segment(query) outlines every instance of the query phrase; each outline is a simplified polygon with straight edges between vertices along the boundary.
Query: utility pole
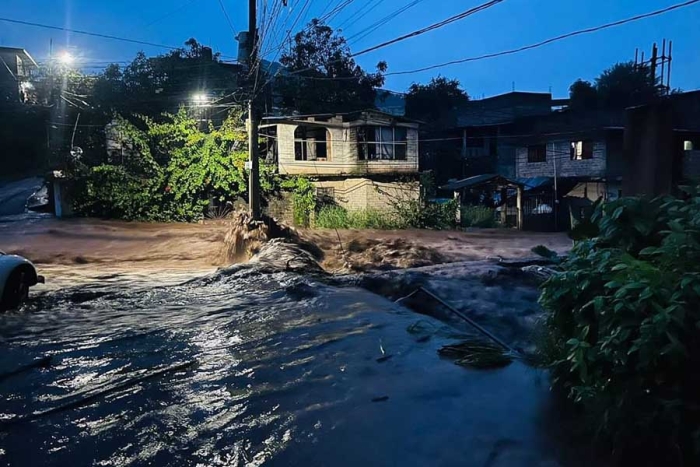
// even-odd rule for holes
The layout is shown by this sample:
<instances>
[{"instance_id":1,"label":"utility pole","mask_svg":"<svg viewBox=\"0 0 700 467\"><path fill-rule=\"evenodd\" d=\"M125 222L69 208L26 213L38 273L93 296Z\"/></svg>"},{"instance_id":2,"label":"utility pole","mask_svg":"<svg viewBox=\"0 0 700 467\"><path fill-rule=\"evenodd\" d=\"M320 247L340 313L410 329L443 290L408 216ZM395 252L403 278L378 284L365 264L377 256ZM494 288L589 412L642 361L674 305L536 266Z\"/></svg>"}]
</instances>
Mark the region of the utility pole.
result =
<instances>
[{"instance_id":1,"label":"utility pole","mask_svg":"<svg viewBox=\"0 0 700 467\"><path fill-rule=\"evenodd\" d=\"M259 124L256 101L257 90L256 85L259 65L257 61L258 33L257 35L257 0L249 0L249 35L250 57L249 72L252 79L252 92L249 104L249 158L250 162L249 181L249 205L252 218L256 220L261 218L260 205L260 191L259 168L258 143Z\"/></svg>"}]
</instances>

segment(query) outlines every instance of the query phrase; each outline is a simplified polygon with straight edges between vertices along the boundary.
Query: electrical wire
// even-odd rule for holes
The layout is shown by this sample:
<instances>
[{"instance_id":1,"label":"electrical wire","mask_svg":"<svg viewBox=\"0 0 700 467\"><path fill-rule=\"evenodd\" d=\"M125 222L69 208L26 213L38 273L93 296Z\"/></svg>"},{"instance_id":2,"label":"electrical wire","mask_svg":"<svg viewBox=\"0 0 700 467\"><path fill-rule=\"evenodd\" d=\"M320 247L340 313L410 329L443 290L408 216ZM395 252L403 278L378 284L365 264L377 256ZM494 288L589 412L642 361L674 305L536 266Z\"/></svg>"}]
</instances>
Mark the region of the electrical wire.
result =
<instances>
[{"instance_id":1,"label":"electrical wire","mask_svg":"<svg viewBox=\"0 0 700 467\"><path fill-rule=\"evenodd\" d=\"M568 33L533 44L505 51L478 56L455 60L439 64L416 69L403 71L386 73L385 76L412 74L427 71L452 65L476 61L519 53L525 51L537 48L562 40L581 35L592 33L648 18L657 16L699 3L700 0L691 0L686 2L670 6L662 9L613 22Z\"/></svg>"},{"instance_id":2,"label":"electrical wire","mask_svg":"<svg viewBox=\"0 0 700 467\"><path fill-rule=\"evenodd\" d=\"M354 19L359 15L366 11L368 7L370 7L372 3L372 0L369 0L336 27L337 29L341 29L350 21ZM378 0L377 3L383 2L385 0ZM372 8L376 7L376 3Z\"/></svg>"},{"instance_id":3,"label":"electrical wire","mask_svg":"<svg viewBox=\"0 0 700 467\"><path fill-rule=\"evenodd\" d=\"M232 21L227 11L224 3L223 0L218 0L219 5L231 31L232 31L234 37L236 37L237 33Z\"/></svg>"},{"instance_id":4,"label":"electrical wire","mask_svg":"<svg viewBox=\"0 0 700 467\"><path fill-rule=\"evenodd\" d=\"M56 26L48 25L32 22L0 17L0 21L34 27L69 32L75 34L84 35L119 41L167 49L176 50L181 47L178 47L160 44L144 41L97 33Z\"/></svg>"},{"instance_id":5,"label":"electrical wire","mask_svg":"<svg viewBox=\"0 0 700 467\"><path fill-rule=\"evenodd\" d=\"M420 3L425 0L413 0L412 2L398 9L376 22L355 34L347 38L348 44L356 43L399 16Z\"/></svg>"},{"instance_id":6,"label":"electrical wire","mask_svg":"<svg viewBox=\"0 0 700 467\"><path fill-rule=\"evenodd\" d=\"M471 8L461 13L429 26L385 42L371 47L354 54L354 56L359 56L394 44L426 33L443 27L495 6L506 0L491 0L476 7Z\"/></svg>"}]
</instances>

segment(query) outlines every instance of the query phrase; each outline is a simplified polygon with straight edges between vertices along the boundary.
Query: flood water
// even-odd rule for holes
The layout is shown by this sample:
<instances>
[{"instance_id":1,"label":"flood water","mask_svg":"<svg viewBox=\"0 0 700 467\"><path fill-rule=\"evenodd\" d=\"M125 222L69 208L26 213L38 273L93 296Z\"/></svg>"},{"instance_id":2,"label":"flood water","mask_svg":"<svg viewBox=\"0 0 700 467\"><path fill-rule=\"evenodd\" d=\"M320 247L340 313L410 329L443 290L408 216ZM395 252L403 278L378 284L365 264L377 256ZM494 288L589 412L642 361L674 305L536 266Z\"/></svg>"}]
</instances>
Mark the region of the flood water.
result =
<instances>
[{"instance_id":1,"label":"flood water","mask_svg":"<svg viewBox=\"0 0 700 467\"><path fill-rule=\"evenodd\" d=\"M547 374L518 362L500 370L478 371L460 367L438 357L437 349L458 339L460 331L356 287L336 288L289 273L261 273L252 267L238 267L179 285L160 287L129 286L127 278L39 295L25 309L0 316L0 464L14 466L66 465L127 466L273 466L558 466L579 465L581 449L574 450L563 440ZM50 364L8 374L47 356Z\"/></svg>"}]
</instances>

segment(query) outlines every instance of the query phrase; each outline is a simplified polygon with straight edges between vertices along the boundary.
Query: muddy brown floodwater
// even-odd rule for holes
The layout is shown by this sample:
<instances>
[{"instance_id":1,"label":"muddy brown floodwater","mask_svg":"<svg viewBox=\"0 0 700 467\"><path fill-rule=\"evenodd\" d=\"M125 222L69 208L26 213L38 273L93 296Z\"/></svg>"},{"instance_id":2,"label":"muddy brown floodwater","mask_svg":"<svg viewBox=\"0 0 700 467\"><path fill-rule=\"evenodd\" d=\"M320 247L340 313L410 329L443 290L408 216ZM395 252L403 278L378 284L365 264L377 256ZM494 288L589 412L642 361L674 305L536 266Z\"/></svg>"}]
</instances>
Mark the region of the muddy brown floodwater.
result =
<instances>
[{"instance_id":1,"label":"muddy brown floodwater","mask_svg":"<svg viewBox=\"0 0 700 467\"><path fill-rule=\"evenodd\" d=\"M466 337L470 331L458 323L418 314L361 287L363 281L408 282L429 286L514 344L525 342L539 314L536 289L523 279L490 262L465 263L350 277L344 282L319 273L307 275L270 266L279 256L268 250L262 260L215 270L209 259L224 231L207 226L145 226L136 224L40 222L10 227L0 225L0 245L7 250L19 249L42 260L39 266L59 274L81 271L50 290L39 291L23 309L0 316L0 464L13 466L70 465L131 466L322 466L557 466L602 465L592 460L587 443L575 442L551 392L548 374L517 361L502 369L480 371L458 366L438 356L438 349ZM495 243L512 244L506 239L484 240L489 255L499 251ZM4 243L22 229L28 234L26 242ZM410 232L386 234L409 240Z\"/></svg>"}]
</instances>

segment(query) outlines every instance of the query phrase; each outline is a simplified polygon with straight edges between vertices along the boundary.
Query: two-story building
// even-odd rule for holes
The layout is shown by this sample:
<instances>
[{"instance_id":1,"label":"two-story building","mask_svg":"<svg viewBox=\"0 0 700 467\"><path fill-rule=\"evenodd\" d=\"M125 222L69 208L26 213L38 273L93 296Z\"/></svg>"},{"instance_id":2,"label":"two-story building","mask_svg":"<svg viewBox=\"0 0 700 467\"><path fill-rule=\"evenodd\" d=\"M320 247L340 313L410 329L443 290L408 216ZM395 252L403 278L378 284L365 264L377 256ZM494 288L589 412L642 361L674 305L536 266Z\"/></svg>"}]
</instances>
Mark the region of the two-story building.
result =
<instances>
[{"instance_id":1,"label":"two-story building","mask_svg":"<svg viewBox=\"0 0 700 467\"><path fill-rule=\"evenodd\" d=\"M515 147L515 178L522 179L545 177L556 180L557 197L569 194L594 201L601 197L608 200L618 198L621 193L623 170L624 125L625 117L624 111L590 111L586 112L566 110L545 116L521 119L513 126L511 138Z\"/></svg>"},{"instance_id":2,"label":"two-story building","mask_svg":"<svg viewBox=\"0 0 700 467\"><path fill-rule=\"evenodd\" d=\"M419 165L419 124L408 119L374 110L343 114L329 114L266 118L261 127L261 137L267 139L268 143L264 152L269 162L275 162L281 175L304 175L310 177L316 186L319 198L339 205L351 211L365 209L390 210L395 203L418 198L420 190L418 181Z\"/></svg>"},{"instance_id":3,"label":"two-story building","mask_svg":"<svg viewBox=\"0 0 700 467\"><path fill-rule=\"evenodd\" d=\"M38 69L38 65L26 50L20 48L0 47L0 102L25 102L29 100L29 93L31 85L29 81L34 70Z\"/></svg>"}]
</instances>

